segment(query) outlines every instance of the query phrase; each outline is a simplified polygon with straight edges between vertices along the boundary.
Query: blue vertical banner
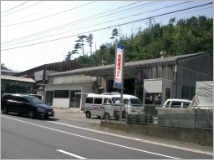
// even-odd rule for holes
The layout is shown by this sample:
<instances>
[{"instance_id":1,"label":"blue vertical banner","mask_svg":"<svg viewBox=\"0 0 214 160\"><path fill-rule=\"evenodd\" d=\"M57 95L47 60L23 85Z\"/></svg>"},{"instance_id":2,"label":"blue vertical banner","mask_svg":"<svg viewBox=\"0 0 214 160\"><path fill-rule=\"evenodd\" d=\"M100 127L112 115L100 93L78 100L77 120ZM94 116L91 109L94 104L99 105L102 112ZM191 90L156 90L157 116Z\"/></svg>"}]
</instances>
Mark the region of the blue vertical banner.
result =
<instances>
[{"instance_id":1,"label":"blue vertical banner","mask_svg":"<svg viewBox=\"0 0 214 160\"><path fill-rule=\"evenodd\" d=\"M120 89L122 89L123 85L122 86L123 81L124 67L124 46L120 44L117 44L116 47L115 61L114 76L114 87Z\"/></svg>"}]
</instances>

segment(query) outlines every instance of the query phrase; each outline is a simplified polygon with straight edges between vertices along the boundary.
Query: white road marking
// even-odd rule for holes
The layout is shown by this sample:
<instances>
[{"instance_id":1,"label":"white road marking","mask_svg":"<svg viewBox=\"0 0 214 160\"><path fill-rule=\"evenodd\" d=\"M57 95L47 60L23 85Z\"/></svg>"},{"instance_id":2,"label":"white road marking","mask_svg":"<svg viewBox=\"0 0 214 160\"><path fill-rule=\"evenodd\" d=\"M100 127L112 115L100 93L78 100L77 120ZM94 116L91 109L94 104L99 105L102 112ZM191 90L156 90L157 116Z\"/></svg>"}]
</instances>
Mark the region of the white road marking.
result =
<instances>
[{"instance_id":1,"label":"white road marking","mask_svg":"<svg viewBox=\"0 0 214 160\"><path fill-rule=\"evenodd\" d=\"M81 127L76 126L63 123L50 121L47 121L47 122L61 125L65 126L79 129L93 132L104 134L118 137L128 139L139 141L142 141L142 139L134 138L129 137L115 134L105 132L101 131L93 130L94 129L89 129Z\"/></svg>"},{"instance_id":2,"label":"white road marking","mask_svg":"<svg viewBox=\"0 0 214 160\"><path fill-rule=\"evenodd\" d=\"M104 135L109 135L117 137L126 139L135 140L139 142L140 141L146 143L158 145L171 148L183 150L197 153L210 155L213 156L213 153L208 152L204 151L197 150L189 148L176 146L171 145L162 143L157 143L159 142L152 141L141 139L129 137L116 134L104 132L103 131L99 131L91 129L84 128L76 126L63 123L50 121L46 121L48 122L56 124L63 125L65 126L79 129L93 132L97 133L106 134Z\"/></svg>"},{"instance_id":3,"label":"white road marking","mask_svg":"<svg viewBox=\"0 0 214 160\"><path fill-rule=\"evenodd\" d=\"M166 158L179 159L176 157L174 157L166 155L153 152L148 151L135 148L125 146L114 143L108 142L93 138L87 137L72 133L63 131L49 127L47 127L33 123L24 121L17 119L5 116L0 115L2 116L2 117L14 120L28 124L36 126L47 129L59 132L66 134L75 136L90 140L99 142L111 145L116 146L123 148L124 148L137 151L146 153L159 156L166 157Z\"/></svg>"},{"instance_id":4,"label":"white road marking","mask_svg":"<svg viewBox=\"0 0 214 160\"><path fill-rule=\"evenodd\" d=\"M87 159L85 158L80 156L67 152L60 149L56 150L58 151L65 154L75 157L81 159Z\"/></svg>"}]
</instances>

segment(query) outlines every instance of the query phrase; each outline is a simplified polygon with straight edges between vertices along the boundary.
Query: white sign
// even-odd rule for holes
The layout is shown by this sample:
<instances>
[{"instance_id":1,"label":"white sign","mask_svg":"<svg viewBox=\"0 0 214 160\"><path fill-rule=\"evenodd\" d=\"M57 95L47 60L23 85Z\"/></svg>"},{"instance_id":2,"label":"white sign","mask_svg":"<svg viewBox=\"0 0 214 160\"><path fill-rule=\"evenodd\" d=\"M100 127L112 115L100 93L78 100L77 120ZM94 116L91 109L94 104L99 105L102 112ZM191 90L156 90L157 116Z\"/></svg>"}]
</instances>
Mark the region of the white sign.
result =
<instances>
[{"instance_id":1,"label":"white sign","mask_svg":"<svg viewBox=\"0 0 214 160\"><path fill-rule=\"evenodd\" d=\"M115 60L115 66L114 81L114 87L116 88L120 88L121 90L122 86L123 70L124 70L123 68L124 58L124 46L120 44L117 44Z\"/></svg>"}]
</instances>

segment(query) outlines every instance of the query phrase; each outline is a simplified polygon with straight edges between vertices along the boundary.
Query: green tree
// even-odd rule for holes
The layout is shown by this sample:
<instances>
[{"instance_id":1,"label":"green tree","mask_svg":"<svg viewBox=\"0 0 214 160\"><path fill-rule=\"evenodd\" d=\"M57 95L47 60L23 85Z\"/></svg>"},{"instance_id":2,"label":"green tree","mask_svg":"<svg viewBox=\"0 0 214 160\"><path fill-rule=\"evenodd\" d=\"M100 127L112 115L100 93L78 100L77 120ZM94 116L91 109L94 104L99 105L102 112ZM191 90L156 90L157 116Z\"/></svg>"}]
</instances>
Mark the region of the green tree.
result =
<instances>
[{"instance_id":1,"label":"green tree","mask_svg":"<svg viewBox=\"0 0 214 160\"><path fill-rule=\"evenodd\" d=\"M73 55L78 53L77 50L71 50L73 51L69 52L68 53L63 61L67 61L71 60L72 56Z\"/></svg>"},{"instance_id":2,"label":"green tree","mask_svg":"<svg viewBox=\"0 0 214 160\"><path fill-rule=\"evenodd\" d=\"M118 34L119 34L117 29L115 27L112 31L112 37L111 35L110 39L115 39L116 44L117 42L117 38Z\"/></svg>"},{"instance_id":3,"label":"green tree","mask_svg":"<svg viewBox=\"0 0 214 160\"><path fill-rule=\"evenodd\" d=\"M78 36L78 40L74 42L79 42L75 44L75 49L77 49L82 48L83 52L83 55L85 55L84 48L84 39L85 39L88 37L84 35L80 35L82 36ZM76 47L76 45L77 45L77 46Z\"/></svg>"},{"instance_id":4,"label":"green tree","mask_svg":"<svg viewBox=\"0 0 214 160\"><path fill-rule=\"evenodd\" d=\"M90 53L92 56L92 48L93 40L93 36L94 35L90 34L89 35L86 39L86 43L87 41L90 47Z\"/></svg>"},{"instance_id":5,"label":"green tree","mask_svg":"<svg viewBox=\"0 0 214 160\"><path fill-rule=\"evenodd\" d=\"M193 16L189 18L177 20L174 18L169 19L169 23L163 26L157 23L151 24L151 20L149 20L149 24L147 29L146 27L142 32L140 28L136 36L131 37L121 38L117 42L125 46L125 60L126 62L158 58L160 57L160 51L164 49L167 53L166 57L167 56L171 56L201 52L208 52L213 56L213 18L207 18L204 16L195 17ZM99 50L94 54L85 58L84 61L80 56L79 60L88 66L96 66L101 65L101 60L107 60L109 64L114 64L115 47L114 43L107 43L101 45ZM117 40L118 32L115 27L112 31L111 39L115 39Z\"/></svg>"},{"instance_id":6,"label":"green tree","mask_svg":"<svg viewBox=\"0 0 214 160\"><path fill-rule=\"evenodd\" d=\"M11 83L6 85L5 92L8 93L27 93L29 89L29 86L23 85L19 84L21 83L15 82L11 82Z\"/></svg>"}]
</instances>

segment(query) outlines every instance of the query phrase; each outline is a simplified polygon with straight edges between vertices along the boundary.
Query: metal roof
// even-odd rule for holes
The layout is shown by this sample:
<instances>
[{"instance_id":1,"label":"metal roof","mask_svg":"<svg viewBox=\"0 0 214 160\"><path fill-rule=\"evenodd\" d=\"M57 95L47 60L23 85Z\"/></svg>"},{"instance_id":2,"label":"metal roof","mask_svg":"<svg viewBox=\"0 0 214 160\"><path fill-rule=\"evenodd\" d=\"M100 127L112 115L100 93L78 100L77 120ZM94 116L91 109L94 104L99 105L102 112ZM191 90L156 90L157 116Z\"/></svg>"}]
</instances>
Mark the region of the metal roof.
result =
<instances>
[{"instance_id":1,"label":"metal roof","mask_svg":"<svg viewBox=\"0 0 214 160\"><path fill-rule=\"evenodd\" d=\"M83 65L79 63L75 60L68 60L70 61L65 61L50 63L41 65L27 70L23 71L20 72L15 74L16 76L20 76L24 74L25 74L29 75L26 73L33 71L34 73L36 69L36 71L47 69L45 70L52 70L54 69L51 69L55 66L56 67L57 65L61 67L57 67L61 70L63 70L63 66L70 65L74 64L72 65L75 66L79 68L81 67L85 67ZM59 71L59 70L55 70L53 71Z\"/></svg>"},{"instance_id":2,"label":"metal roof","mask_svg":"<svg viewBox=\"0 0 214 160\"><path fill-rule=\"evenodd\" d=\"M2 79L7 80L16 81L25 82L32 83L36 83L32 78L28 78L18 77L5 75L1 75L1 79L4 80Z\"/></svg>"},{"instance_id":3,"label":"metal roof","mask_svg":"<svg viewBox=\"0 0 214 160\"><path fill-rule=\"evenodd\" d=\"M126 62L124 65L124 69L127 70L135 69L148 68L153 66L162 65L162 66L169 65L174 65L178 63L178 60L186 58L190 58L190 57L203 55L207 54L211 55L208 53L196 53L192 54L182 55L169 57L152 59L138 61L130 62ZM50 74L49 77L58 76L63 76L74 75L85 74L89 75L92 74L96 74L102 72L113 72L114 70L114 64L112 64L110 65L101 66L82 68L58 73Z\"/></svg>"},{"instance_id":4,"label":"metal roof","mask_svg":"<svg viewBox=\"0 0 214 160\"><path fill-rule=\"evenodd\" d=\"M2 73L15 73L13 74L18 73L21 71L17 71L5 70L1 70Z\"/></svg>"}]
</instances>

